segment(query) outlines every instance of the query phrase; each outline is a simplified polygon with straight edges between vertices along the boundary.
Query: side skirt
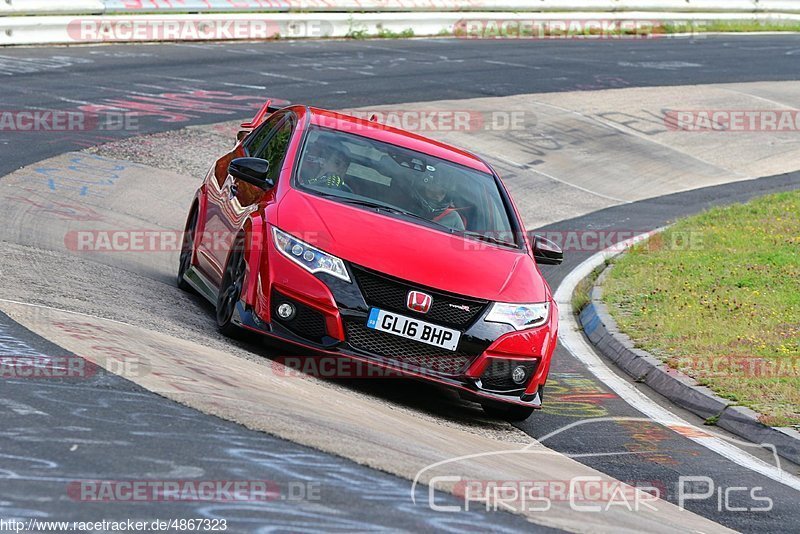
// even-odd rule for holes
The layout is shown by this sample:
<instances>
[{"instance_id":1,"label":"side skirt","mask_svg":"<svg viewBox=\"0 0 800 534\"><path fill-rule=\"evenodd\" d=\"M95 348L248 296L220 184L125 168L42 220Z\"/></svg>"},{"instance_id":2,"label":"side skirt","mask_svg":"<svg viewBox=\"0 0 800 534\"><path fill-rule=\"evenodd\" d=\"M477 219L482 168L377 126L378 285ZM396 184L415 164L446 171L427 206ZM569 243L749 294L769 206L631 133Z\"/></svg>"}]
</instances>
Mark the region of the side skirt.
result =
<instances>
[{"instance_id":1,"label":"side skirt","mask_svg":"<svg viewBox=\"0 0 800 534\"><path fill-rule=\"evenodd\" d=\"M216 305L217 302L218 292L214 285L193 266L191 266L184 275L184 280L195 289L198 293L209 301L212 305Z\"/></svg>"}]
</instances>

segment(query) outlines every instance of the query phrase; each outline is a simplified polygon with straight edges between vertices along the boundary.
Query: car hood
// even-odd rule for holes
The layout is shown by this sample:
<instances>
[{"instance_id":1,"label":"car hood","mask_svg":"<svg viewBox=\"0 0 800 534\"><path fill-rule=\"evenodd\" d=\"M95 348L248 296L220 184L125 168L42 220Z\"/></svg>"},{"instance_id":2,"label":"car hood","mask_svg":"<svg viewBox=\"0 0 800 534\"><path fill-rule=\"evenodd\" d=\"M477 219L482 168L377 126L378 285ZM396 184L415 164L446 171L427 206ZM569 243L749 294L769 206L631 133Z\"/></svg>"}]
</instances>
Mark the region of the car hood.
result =
<instances>
[{"instance_id":1,"label":"car hood","mask_svg":"<svg viewBox=\"0 0 800 534\"><path fill-rule=\"evenodd\" d=\"M347 205L292 189L282 199L277 209L276 223L279 228L312 245L349 262L398 278L443 291L485 300L518 303L542 302L549 299L549 291L532 258L524 252L504 249L481 242L449 234L362 208Z\"/></svg>"}]
</instances>

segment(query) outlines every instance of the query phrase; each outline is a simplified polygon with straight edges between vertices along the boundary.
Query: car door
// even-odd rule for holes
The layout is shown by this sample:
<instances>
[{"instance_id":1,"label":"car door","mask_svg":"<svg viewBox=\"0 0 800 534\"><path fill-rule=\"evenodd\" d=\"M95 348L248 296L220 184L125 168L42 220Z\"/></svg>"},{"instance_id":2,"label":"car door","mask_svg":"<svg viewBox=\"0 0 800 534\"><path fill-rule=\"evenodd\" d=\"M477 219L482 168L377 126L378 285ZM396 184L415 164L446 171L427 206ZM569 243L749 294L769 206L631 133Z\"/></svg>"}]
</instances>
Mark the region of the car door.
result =
<instances>
[{"instance_id":1,"label":"car door","mask_svg":"<svg viewBox=\"0 0 800 534\"><path fill-rule=\"evenodd\" d=\"M241 157L257 157L269 161L269 177L276 183L280 173L296 122L294 114L287 112L278 112L272 116L232 152L222 158L216 163L213 177L209 180L208 207L205 231L199 247L206 261L200 263L200 267L209 278L218 286L221 281L225 264L231 246L249 214L258 209L258 204L265 196L273 193L233 177L228 172L228 166L233 159Z\"/></svg>"}]
</instances>

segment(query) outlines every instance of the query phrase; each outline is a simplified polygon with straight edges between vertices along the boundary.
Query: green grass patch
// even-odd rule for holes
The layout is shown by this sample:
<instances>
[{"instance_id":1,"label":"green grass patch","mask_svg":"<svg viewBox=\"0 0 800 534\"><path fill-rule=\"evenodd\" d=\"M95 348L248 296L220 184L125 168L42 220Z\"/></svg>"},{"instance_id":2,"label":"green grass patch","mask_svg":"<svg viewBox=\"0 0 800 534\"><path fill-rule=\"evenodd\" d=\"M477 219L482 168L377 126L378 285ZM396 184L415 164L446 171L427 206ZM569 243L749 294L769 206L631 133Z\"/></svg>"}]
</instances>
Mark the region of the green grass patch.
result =
<instances>
[{"instance_id":1,"label":"green grass patch","mask_svg":"<svg viewBox=\"0 0 800 534\"><path fill-rule=\"evenodd\" d=\"M379 25L378 30L375 37L379 38L390 39L410 38L414 37L414 31L412 28L408 28L399 32L395 32L387 29Z\"/></svg>"},{"instance_id":2,"label":"green grass patch","mask_svg":"<svg viewBox=\"0 0 800 534\"><path fill-rule=\"evenodd\" d=\"M800 32L800 22L792 21L778 21L743 20L739 21L703 21L695 23L690 22L676 23L665 23L663 27L663 32L668 34L683 33L698 33L721 32L741 33L744 32L770 32L777 31Z\"/></svg>"},{"instance_id":3,"label":"green grass patch","mask_svg":"<svg viewBox=\"0 0 800 534\"><path fill-rule=\"evenodd\" d=\"M604 297L620 329L631 337L636 344L706 385L722 396L762 413L765 424L800 426L800 190L761 198L748 203L713 209L700 215L682 220L648 242L638 245L617 260L605 282Z\"/></svg>"},{"instance_id":4,"label":"green grass patch","mask_svg":"<svg viewBox=\"0 0 800 534\"><path fill-rule=\"evenodd\" d=\"M362 40L375 38L380 39L398 39L413 38L415 35L413 28L408 28L399 32L393 31L378 25L376 34L372 34L365 28L357 28L351 24L344 38L359 40Z\"/></svg>"},{"instance_id":5,"label":"green grass patch","mask_svg":"<svg viewBox=\"0 0 800 534\"><path fill-rule=\"evenodd\" d=\"M590 275L581 280L576 286L572 296L571 302L573 311L576 315L580 314L583 310L591 301L591 293L595 283L601 273L605 270L609 263L608 260L591 272Z\"/></svg>"}]
</instances>

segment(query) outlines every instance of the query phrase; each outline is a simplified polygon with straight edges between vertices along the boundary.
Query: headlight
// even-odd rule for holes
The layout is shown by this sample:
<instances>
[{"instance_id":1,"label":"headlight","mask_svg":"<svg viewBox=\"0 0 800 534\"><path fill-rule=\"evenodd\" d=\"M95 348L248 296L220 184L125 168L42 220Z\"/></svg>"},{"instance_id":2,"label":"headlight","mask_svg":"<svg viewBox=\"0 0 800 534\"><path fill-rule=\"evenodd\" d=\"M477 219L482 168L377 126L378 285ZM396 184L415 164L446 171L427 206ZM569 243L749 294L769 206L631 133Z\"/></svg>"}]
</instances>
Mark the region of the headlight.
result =
<instances>
[{"instance_id":1,"label":"headlight","mask_svg":"<svg viewBox=\"0 0 800 534\"><path fill-rule=\"evenodd\" d=\"M547 322L549 315L549 303L527 304L517 304L495 303L491 309L485 320L488 322L493 322L507 324L512 326L517 330L522 330L541 326Z\"/></svg>"},{"instance_id":2,"label":"headlight","mask_svg":"<svg viewBox=\"0 0 800 534\"><path fill-rule=\"evenodd\" d=\"M286 257L312 273L324 272L350 283L351 280L343 261L339 258L326 253L278 229L273 227L274 242L277 249Z\"/></svg>"}]
</instances>

